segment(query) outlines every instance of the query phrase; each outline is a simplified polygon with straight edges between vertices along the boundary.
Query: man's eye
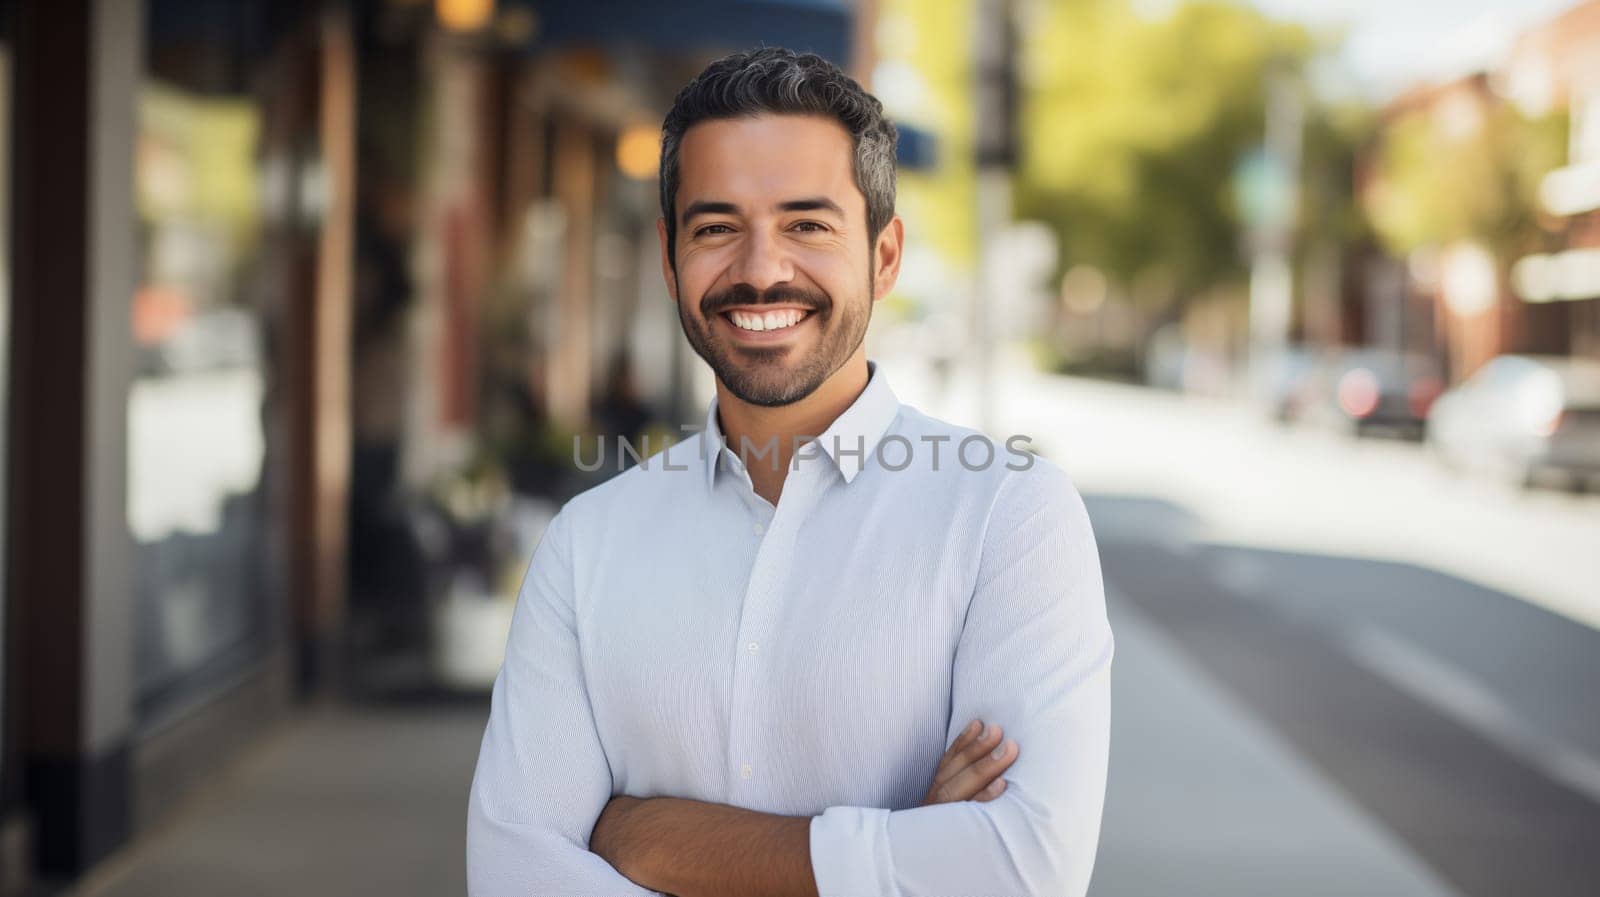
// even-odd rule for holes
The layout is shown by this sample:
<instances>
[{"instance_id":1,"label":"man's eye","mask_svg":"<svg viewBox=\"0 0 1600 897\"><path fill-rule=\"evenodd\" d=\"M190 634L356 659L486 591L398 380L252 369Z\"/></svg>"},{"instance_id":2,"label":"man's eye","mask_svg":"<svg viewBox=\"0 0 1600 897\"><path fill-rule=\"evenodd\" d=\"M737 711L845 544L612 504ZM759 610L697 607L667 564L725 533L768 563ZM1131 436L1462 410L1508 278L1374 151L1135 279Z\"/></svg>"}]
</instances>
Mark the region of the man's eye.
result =
<instances>
[{"instance_id":1,"label":"man's eye","mask_svg":"<svg viewBox=\"0 0 1600 897\"><path fill-rule=\"evenodd\" d=\"M821 232L826 230L825 226L818 222L808 221L804 221L795 225L795 228L803 230L807 232Z\"/></svg>"},{"instance_id":2,"label":"man's eye","mask_svg":"<svg viewBox=\"0 0 1600 897\"><path fill-rule=\"evenodd\" d=\"M703 227L695 231L695 236L720 234L722 232L732 232L728 226L721 224L711 224ZM719 227L723 231L714 231Z\"/></svg>"}]
</instances>

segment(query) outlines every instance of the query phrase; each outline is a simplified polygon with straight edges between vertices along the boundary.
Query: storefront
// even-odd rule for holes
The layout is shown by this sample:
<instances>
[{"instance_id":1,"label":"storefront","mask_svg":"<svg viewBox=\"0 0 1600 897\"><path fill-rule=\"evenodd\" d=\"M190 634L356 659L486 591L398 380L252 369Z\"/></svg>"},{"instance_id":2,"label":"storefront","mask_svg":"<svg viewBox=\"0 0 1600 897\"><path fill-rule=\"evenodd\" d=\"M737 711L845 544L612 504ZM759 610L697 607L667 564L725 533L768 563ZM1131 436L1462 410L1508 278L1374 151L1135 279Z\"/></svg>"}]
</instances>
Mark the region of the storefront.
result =
<instances>
[{"instance_id":1,"label":"storefront","mask_svg":"<svg viewBox=\"0 0 1600 897\"><path fill-rule=\"evenodd\" d=\"M351 667L371 689L480 688L495 672L518 576L552 506L593 482L571 463L572 436L595 426L661 441L703 413L710 376L688 348L660 275L657 237L659 126L675 90L712 58L728 51L778 42L847 61L857 9L837 0L755 0L661 4L634 0L609 4L504 0L490 4L370 4L359 21L359 196L352 368L354 422L347 629L364 662Z\"/></svg>"},{"instance_id":2,"label":"storefront","mask_svg":"<svg viewBox=\"0 0 1600 897\"><path fill-rule=\"evenodd\" d=\"M268 570L268 504L265 495L267 387L273 375L265 349L267 310L254 300L262 294L254 279L264 276L261 151L264 106L247 85L260 56L211 39L180 53L153 46L136 99L135 198L137 211L138 275L131 315L135 362L127 403L127 522L134 541L134 685L137 725L150 730L221 689L263 656L277 638Z\"/></svg>"},{"instance_id":3,"label":"storefront","mask_svg":"<svg viewBox=\"0 0 1600 897\"><path fill-rule=\"evenodd\" d=\"M1 526L5 743L0 765L4 836L0 839L0 894L16 883L18 869L48 879L72 878L160 820L199 784L275 723L324 674L341 592L343 485L348 459L347 369L353 74L348 10L341 4L178 0L41 2L3 6L13 77L0 79L6 178L0 201L12 227L0 247L0 270L0 445L5 446L0 522L27 518L29 527Z\"/></svg>"},{"instance_id":4,"label":"storefront","mask_svg":"<svg viewBox=\"0 0 1600 897\"><path fill-rule=\"evenodd\" d=\"M698 413L706 394L660 280L654 236L656 131L674 85L718 53L784 38L843 60L852 36L852 7L841 2L627 3L629 15L597 15L594 3L470 3L486 20L446 22L443 4L373 0L19 0L0 12L0 352L0 719L0 896L11 897L18 873L69 881L150 828L310 693L348 692L358 643L389 628L438 643L439 608L460 597L479 602L458 623L505 618L476 612L514 593L534 529L473 541L497 475L502 497L559 499L585 484L562 473L571 449L550 439L600 420L639 423L644 402L669 421ZM465 524L441 550L407 510L429 503ZM473 641L463 683L494 670Z\"/></svg>"}]
</instances>

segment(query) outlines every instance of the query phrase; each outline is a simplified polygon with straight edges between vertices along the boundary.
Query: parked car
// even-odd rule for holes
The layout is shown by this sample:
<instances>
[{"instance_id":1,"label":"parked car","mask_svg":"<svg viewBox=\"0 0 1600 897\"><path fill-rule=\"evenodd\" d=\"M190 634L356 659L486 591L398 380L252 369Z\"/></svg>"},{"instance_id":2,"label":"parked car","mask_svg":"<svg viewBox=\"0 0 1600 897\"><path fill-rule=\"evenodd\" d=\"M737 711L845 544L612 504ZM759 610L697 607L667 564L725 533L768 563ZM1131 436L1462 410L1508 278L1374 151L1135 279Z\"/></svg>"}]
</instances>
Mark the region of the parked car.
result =
<instances>
[{"instance_id":1,"label":"parked car","mask_svg":"<svg viewBox=\"0 0 1600 897\"><path fill-rule=\"evenodd\" d=\"M1431 356L1372 349L1361 349L1346 353L1319 367L1303 389L1313 395L1302 415L1305 419L1346 431L1356 436L1387 435L1420 440L1424 436L1431 407L1445 387L1440 366Z\"/></svg>"},{"instance_id":2,"label":"parked car","mask_svg":"<svg viewBox=\"0 0 1600 897\"><path fill-rule=\"evenodd\" d=\"M1451 466L1482 471L1531 486L1548 477L1559 477L1571 488L1580 489L1600 477L1600 361L1557 356L1505 355L1494 358L1460 386L1444 394L1435 404L1429 423L1429 444Z\"/></svg>"}]
</instances>

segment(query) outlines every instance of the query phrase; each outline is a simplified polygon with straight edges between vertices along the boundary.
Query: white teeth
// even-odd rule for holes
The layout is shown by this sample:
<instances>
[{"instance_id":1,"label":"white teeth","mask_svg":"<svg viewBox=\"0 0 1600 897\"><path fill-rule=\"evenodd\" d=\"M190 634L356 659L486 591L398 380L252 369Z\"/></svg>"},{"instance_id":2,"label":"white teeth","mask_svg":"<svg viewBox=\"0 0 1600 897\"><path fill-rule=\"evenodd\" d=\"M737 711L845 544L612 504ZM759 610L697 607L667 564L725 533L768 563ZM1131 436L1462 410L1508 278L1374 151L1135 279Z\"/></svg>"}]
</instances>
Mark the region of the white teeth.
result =
<instances>
[{"instance_id":1,"label":"white teeth","mask_svg":"<svg viewBox=\"0 0 1600 897\"><path fill-rule=\"evenodd\" d=\"M733 323L741 329L759 332L786 328L795 324L805 316L806 312L800 310L789 309L757 314L740 311L731 312L729 316Z\"/></svg>"}]
</instances>

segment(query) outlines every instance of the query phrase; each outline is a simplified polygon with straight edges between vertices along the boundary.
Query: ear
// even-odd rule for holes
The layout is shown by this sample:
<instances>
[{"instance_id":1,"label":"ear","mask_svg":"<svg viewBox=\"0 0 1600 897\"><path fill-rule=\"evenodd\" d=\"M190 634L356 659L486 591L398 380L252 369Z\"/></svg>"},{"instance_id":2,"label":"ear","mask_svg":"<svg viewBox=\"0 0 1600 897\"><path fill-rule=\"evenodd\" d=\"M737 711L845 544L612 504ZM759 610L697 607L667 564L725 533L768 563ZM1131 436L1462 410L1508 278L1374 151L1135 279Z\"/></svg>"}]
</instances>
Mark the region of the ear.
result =
<instances>
[{"instance_id":1,"label":"ear","mask_svg":"<svg viewBox=\"0 0 1600 897\"><path fill-rule=\"evenodd\" d=\"M873 249L874 297L879 299L891 292L897 281L903 255L904 241L903 221L897 214L882 230Z\"/></svg>"},{"instance_id":2,"label":"ear","mask_svg":"<svg viewBox=\"0 0 1600 897\"><path fill-rule=\"evenodd\" d=\"M661 250L661 261L663 278L668 289L669 295L676 303L678 296L677 278L672 264L671 249L669 245L665 217L659 217L656 223Z\"/></svg>"}]
</instances>

